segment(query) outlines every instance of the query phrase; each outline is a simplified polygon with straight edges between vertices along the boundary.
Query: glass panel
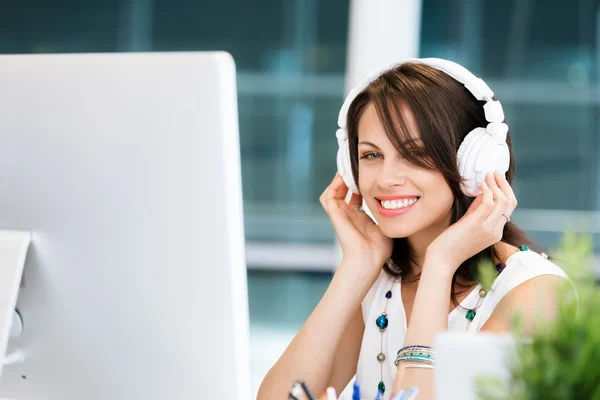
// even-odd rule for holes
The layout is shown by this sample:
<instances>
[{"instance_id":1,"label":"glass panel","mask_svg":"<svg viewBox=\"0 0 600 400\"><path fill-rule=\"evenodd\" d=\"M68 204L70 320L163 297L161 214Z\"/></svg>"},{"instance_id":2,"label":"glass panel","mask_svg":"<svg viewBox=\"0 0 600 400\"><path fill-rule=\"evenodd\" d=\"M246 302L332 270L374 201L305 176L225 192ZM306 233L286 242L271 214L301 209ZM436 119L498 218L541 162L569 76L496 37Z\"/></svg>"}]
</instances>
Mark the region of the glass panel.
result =
<instances>
[{"instance_id":1,"label":"glass panel","mask_svg":"<svg viewBox=\"0 0 600 400\"><path fill-rule=\"evenodd\" d=\"M513 136L515 156L517 160L517 181L514 186L518 196L520 208L579 210L597 210L598 186L593 184L598 163L597 142L595 132L595 106L574 104L519 104L517 100L504 105Z\"/></svg>"},{"instance_id":2,"label":"glass panel","mask_svg":"<svg viewBox=\"0 0 600 400\"><path fill-rule=\"evenodd\" d=\"M528 79L579 84L597 81L597 66L598 6L595 0L538 2L527 0L490 1L462 0L451 2L440 0L423 0L421 54L425 56L447 57L465 65L473 71L489 80L500 78Z\"/></svg>"},{"instance_id":3,"label":"glass panel","mask_svg":"<svg viewBox=\"0 0 600 400\"><path fill-rule=\"evenodd\" d=\"M514 186L519 202L519 209L543 209L600 211L600 146L598 100L598 68L600 28L600 8L594 0L541 2L514 0L498 2L494 1L464 0L453 2L438 0L423 0L421 56L449 58L463 64L473 72L486 79L503 105L514 142L514 151L517 162L517 179ZM557 242L558 234L534 232L534 237L542 239L544 244L551 246ZM558 220L555 224L558 231L562 225Z\"/></svg>"},{"instance_id":4,"label":"glass panel","mask_svg":"<svg viewBox=\"0 0 600 400\"><path fill-rule=\"evenodd\" d=\"M331 279L331 273L299 273L293 272L259 271L254 270L248 272L248 285L251 327L250 325L251 363L254 389L256 393L264 376L285 350L297 332L316 306L323 295Z\"/></svg>"},{"instance_id":5,"label":"glass panel","mask_svg":"<svg viewBox=\"0 0 600 400\"><path fill-rule=\"evenodd\" d=\"M111 52L117 50L122 11L118 1L114 0L109 0L98 2L67 0L49 2L41 0L33 0L25 2L5 2L0 13L0 53L11 54L34 53L95 52Z\"/></svg>"}]
</instances>

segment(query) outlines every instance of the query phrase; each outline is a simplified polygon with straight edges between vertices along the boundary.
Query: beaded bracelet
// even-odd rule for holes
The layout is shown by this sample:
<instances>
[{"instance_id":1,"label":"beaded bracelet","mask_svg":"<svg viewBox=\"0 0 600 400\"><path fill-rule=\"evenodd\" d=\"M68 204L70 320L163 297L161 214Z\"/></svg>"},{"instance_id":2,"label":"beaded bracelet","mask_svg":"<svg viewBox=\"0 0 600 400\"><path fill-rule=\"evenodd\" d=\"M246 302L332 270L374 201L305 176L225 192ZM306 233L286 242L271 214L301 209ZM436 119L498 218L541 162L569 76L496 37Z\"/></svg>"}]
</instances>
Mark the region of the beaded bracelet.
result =
<instances>
[{"instance_id":1,"label":"beaded bracelet","mask_svg":"<svg viewBox=\"0 0 600 400\"><path fill-rule=\"evenodd\" d=\"M402 348L398 351L396 359L394 363L397 367L400 363L407 362L414 362L423 363L431 365L435 365L435 351L429 346L414 345L412 346L407 346Z\"/></svg>"},{"instance_id":2,"label":"beaded bracelet","mask_svg":"<svg viewBox=\"0 0 600 400\"><path fill-rule=\"evenodd\" d=\"M433 348L429 346L419 345L410 345L408 346L402 347L398 352L397 354L399 354L404 351L409 350L433 350Z\"/></svg>"}]
</instances>

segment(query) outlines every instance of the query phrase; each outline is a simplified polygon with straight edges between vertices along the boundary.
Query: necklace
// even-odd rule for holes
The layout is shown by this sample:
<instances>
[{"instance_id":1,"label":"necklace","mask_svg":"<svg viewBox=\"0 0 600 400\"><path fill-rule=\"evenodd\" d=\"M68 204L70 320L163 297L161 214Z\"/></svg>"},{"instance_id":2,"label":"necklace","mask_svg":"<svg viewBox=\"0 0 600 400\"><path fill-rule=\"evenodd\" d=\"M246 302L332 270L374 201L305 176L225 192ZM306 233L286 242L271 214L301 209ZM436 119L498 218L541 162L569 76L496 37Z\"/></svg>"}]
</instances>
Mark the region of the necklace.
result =
<instances>
[{"instance_id":1,"label":"necklace","mask_svg":"<svg viewBox=\"0 0 600 400\"><path fill-rule=\"evenodd\" d=\"M377 318L375 322L381 333L380 350L376 357L380 365L380 380L378 384L378 390L382 395L385 393L386 387L383 378L383 364L386 360L386 356L383 352L383 342L385 333L389 323L389 319L387 313L387 309L389 301L392 297L392 290L398 279L398 275L402 272L393 261L390 257L386 263L390 269L398 272L385 294L384 310ZM479 289L479 297L475 307L466 311L465 317L468 321L465 331L467 331L475 317L480 306L487 293L484 289ZM505 262L496 265L496 270L498 275L503 271L506 266ZM529 246L523 245L519 247L519 251L529 251ZM549 257L544 253L541 253L542 257L547 258Z\"/></svg>"},{"instance_id":2,"label":"necklace","mask_svg":"<svg viewBox=\"0 0 600 400\"><path fill-rule=\"evenodd\" d=\"M467 309L465 317L468 321L465 331L467 331L475 317L477 313L477 309L479 308L481 303L487 294L486 290L480 288L479 293L479 297L476 306L472 309ZM496 269L498 276L505 268L507 263L500 263L496 265ZM529 251L529 247L525 245L518 246L519 251L523 252L525 251ZM542 257L547 258L547 256L545 253L541 253Z\"/></svg>"},{"instance_id":3,"label":"necklace","mask_svg":"<svg viewBox=\"0 0 600 400\"><path fill-rule=\"evenodd\" d=\"M385 299L384 309L380 316L376 320L376 324L379 329L381 333L380 342L380 351L377 355L377 360L380 365L380 380L378 384L378 391L383 395L385 392L386 388L385 384L383 380L383 364L386 360L386 356L383 352L383 344L384 334L388 325L389 321L387 314L387 308L389 301L392 297L392 290L397 281L399 275L401 271L396 265L390 257L386 263L390 269L398 272L385 294L386 301Z\"/></svg>"}]
</instances>

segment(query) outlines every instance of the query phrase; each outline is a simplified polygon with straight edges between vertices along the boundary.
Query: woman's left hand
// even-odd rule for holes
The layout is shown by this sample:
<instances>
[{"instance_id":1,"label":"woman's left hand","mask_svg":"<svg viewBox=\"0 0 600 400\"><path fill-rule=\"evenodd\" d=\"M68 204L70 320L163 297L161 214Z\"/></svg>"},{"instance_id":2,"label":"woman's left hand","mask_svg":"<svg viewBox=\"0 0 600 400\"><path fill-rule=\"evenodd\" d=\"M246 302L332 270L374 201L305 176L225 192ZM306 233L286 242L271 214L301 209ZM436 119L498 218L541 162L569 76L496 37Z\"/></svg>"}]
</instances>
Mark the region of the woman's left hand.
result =
<instances>
[{"instance_id":1,"label":"woman's left hand","mask_svg":"<svg viewBox=\"0 0 600 400\"><path fill-rule=\"evenodd\" d=\"M482 194L476 197L463 217L450 226L429 245L426 252L426 259L433 260L431 265L444 265L454 269L448 272L451 277L463 262L484 249L501 241L504 227L517 205L517 200L510 185L504 176L496 172L486 174L486 183L481 185Z\"/></svg>"}]
</instances>

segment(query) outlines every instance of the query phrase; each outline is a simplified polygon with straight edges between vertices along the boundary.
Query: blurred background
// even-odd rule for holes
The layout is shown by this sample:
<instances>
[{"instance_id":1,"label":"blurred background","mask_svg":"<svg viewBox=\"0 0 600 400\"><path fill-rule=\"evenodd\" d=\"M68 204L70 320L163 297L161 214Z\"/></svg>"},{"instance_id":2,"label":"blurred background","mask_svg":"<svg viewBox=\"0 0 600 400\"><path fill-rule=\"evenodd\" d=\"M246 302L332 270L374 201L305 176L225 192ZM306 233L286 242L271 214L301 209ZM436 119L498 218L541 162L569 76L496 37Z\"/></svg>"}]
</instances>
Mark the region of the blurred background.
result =
<instances>
[{"instance_id":1,"label":"blurred background","mask_svg":"<svg viewBox=\"0 0 600 400\"><path fill-rule=\"evenodd\" d=\"M237 62L240 130L247 249L253 374L255 389L324 293L339 255L334 244L334 233L317 199L335 174L337 114L349 86L374 64L404 57L441 57L457 61L484 78L502 102L513 137L518 179L513 186L520 203L513 219L550 253L562 230L569 225L584 226L594 235L596 253L600 253L600 46L600 4L594 0L349 0L266 0L258 1L116 0L88 1L78 0L0 2L0 53L45 53L228 50Z\"/></svg>"}]
</instances>

